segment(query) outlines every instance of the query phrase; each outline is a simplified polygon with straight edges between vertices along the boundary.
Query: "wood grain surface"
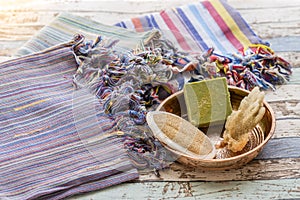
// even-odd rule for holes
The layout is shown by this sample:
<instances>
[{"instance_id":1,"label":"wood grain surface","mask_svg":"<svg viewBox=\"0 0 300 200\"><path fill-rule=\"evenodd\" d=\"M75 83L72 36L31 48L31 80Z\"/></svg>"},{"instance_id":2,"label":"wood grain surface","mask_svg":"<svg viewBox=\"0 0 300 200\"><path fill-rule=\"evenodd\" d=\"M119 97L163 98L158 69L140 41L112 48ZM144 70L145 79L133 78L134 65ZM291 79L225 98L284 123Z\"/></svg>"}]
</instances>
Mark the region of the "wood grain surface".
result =
<instances>
[{"instance_id":1,"label":"wood grain surface","mask_svg":"<svg viewBox=\"0 0 300 200\"><path fill-rule=\"evenodd\" d=\"M118 199L135 199L139 200L146 199L148 200L153 199L182 199L186 200L207 199L211 200L214 199L239 199L237 200L246 199L251 199L255 200L260 199L296 199L299 195L299 186L300 182L299 179L281 179L283 180L255 181L242 181L220 182L149 182L132 184L130 183L123 184L122 187L117 186L98 192L93 192L88 195L69 198L72 200L83 200Z\"/></svg>"},{"instance_id":2,"label":"wood grain surface","mask_svg":"<svg viewBox=\"0 0 300 200\"><path fill-rule=\"evenodd\" d=\"M242 168L223 171L205 171L188 167L175 163L168 169L160 172L161 176L157 177L154 173L147 171L142 172L139 180L113 187L104 190L77 196L69 198L73 200L108 199L230 199L300 199L300 90L300 0L285 1L279 0L228 0L229 4L238 10L254 31L264 40L269 42L278 55L283 57L294 66L294 71L290 81L287 85L277 87L276 91L266 91L266 99L273 109L276 116L276 127L274 136L265 147L258 157ZM193 2L198 2L198 0L166 0L162 1L156 0L140 1L136 0L116 1L103 0L99 1L95 0L10 0L6 1L0 0L0 61L12 59L16 50L61 12L70 12L106 24L113 25L121 20L139 15L155 12Z\"/></svg>"}]
</instances>

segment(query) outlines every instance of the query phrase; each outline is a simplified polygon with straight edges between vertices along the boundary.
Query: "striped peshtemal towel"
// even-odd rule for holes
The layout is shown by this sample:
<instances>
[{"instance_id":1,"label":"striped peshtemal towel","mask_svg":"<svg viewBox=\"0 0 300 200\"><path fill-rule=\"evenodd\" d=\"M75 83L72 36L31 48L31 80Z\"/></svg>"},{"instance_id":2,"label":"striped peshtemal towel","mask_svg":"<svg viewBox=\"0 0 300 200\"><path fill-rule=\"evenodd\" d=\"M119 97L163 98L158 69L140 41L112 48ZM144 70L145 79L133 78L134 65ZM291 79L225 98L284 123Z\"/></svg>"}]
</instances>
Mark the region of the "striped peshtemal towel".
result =
<instances>
[{"instance_id":1,"label":"striped peshtemal towel","mask_svg":"<svg viewBox=\"0 0 300 200\"><path fill-rule=\"evenodd\" d=\"M182 6L172 9L168 9L161 12L141 16L125 20L115 25L125 28L136 30L140 32L155 28L160 29L165 37L170 40L176 45L183 50L204 51L211 47L215 48L215 51L222 54L233 53L242 48L254 43L263 43L259 37L255 34L246 22L236 10L231 7L223 0L211 0ZM96 22L68 14L63 14L55 18L53 22L45 27L34 37L29 41L19 50L18 54L21 55L38 51L69 39L73 34L79 31L90 36L98 33L104 33L107 27ZM124 34L120 31L120 35Z\"/></svg>"},{"instance_id":2,"label":"striped peshtemal towel","mask_svg":"<svg viewBox=\"0 0 300 200\"><path fill-rule=\"evenodd\" d=\"M0 64L0 185L0 199L24 200L29 199L61 199L71 195L103 188L137 178L138 174L131 164L122 143L119 138L107 134L114 131L115 119L107 118L99 110L96 120L91 120L84 113L80 114L77 110L85 110L90 104L86 104L86 98L75 93L72 84L72 78L78 66L72 48L76 41L72 41L35 54L5 62Z\"/></svg>"},{"instance_id":3,"label":"striped peshtemal towel","mask_svg":"<svg viewBox=\"0 0 300 200\"><path fill-rule=\"evenodd\" d=\"M79 34L83 35L88 40L93 40L100 35L111 38L112 40L119 39L118 46L130 48L135 48L139 41L143 41L144 39L149 37L149 34L152 34L152 30L147 33L139 33L115 26L110 26L106 25L77 16L67 13L61 13L48 25L44 27L30 40L25 43L25 45L20 48L17 53L17 56L25 55L36 52L40 51L58 44L67 42L73 38L75 34Z\"/></svg>"},{"instance_id":4,"label":"striped peshtemal towel","mask_svg":"<svg viewBox=\"0 0 300 200\"><path fill-rule=\"evenodd\" d=\"M159 13L150 14L126 20L116 24L118 26L139 31L143 31L155 28L162 31L163 35L184 50L200 51L204 51L211 47L215 48L215 51L222 54L234 53L242 48L254 43L263 43L260 39L252 30L246 22L236 10L231 7L223 0L211 0L183 6L172 9L165 10Z\"/></svg>"}]
</instances>

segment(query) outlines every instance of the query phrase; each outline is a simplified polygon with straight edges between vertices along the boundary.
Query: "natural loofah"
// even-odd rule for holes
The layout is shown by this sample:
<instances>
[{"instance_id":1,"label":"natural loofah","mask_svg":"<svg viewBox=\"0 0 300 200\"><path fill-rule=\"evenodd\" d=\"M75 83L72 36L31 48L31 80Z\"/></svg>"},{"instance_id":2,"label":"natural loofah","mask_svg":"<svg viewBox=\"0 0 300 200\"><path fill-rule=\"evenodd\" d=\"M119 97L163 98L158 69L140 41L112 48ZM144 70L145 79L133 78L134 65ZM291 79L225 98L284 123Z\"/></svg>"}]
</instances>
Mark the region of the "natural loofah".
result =
<instances>
[{"instance_id":1,"label":"natural loofah","mask_svg":"<svg viewBox=\"0 0 300 200\"><path fill-rule=\"evenodd\" d=\"M212 159L215 155L215 148L211 141L205 134L190 123L186 120L176 115L167 112L159 111L153 111L147 113L147 120L148 124L154 135L162 144L174 150L189 156L199 159Z\"/></svg>"},{"instance_id":2,"label":"natural loofah","mask_svg":"<svg viewBox=\"0 0 300 200\"><path fill-rule=\"evenodd\" d=\"M223 135L224 141L228 145L228 149L234 152L240 151L244 148L247 143L249 139L249 132L252 131L259 122L263 117L265 113L265 109L263 105L264 93L259 91L259 87L255 87L249 94L249 95L242 100L239 107L237 111L233 111L230 116L228 116L225 126L225 130Z\"/></svg>"}]
</instances>

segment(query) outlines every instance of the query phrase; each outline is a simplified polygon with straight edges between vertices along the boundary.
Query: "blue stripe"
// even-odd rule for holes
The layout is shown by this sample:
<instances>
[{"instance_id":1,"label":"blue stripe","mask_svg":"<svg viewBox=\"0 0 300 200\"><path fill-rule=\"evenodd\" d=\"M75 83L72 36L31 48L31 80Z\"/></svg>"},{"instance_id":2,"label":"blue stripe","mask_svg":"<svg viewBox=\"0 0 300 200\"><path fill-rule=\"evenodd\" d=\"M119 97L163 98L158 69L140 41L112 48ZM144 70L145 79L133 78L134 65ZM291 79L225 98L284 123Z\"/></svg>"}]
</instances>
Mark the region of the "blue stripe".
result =
<instances>
[{"instance_id":1,"label":"blue stripe","mask_svg":"<svg viewBox=\"0 0 300 200\"><path fill-rule=\"evenodd\" d=\"M126 28L127 28L126 24L122 21L121 23L121 27Z\"/></svg>"},{"instance_id":2,"label":"blue stripe","mask_svg":"<svg viewBox=\"0 0 300 200\"><path fill-rule=\"evenodd\" d=\"M219 49L222 53L227 53L227 52L220 42L218 40L216 36L215 38L215 34L214 34L206 23L205 21L200 14L198 9L197 9L195 5L190 5L189 8L192 12L193 14L204 29L210 37L216 46L218 50Z\"/></svg>"},{"instance_id":3,"label":"blue stripe","mask_svg":"<svg viewBox=\"0 0 300 200\"><path fill-rule=\"evenodd\" d=\"M300 137L286 137L282 138L274 138L269 141L265 146L258 156L254 159L273 159L292 158L300 158Z\"/></svg>"},{"instance_id":4,"label":"blue stripe","mask_svg":"<svg viewBox=\"0 0 300 200\"><path fill-rule=\"evenodd\" d=\"M118 23L113 26L123 27L121 25L121 24L122 23Z\"/></svg>"},{"instance_id":5,"label":"blue stripe","mask_svg":"<svg viewBox=\"0 0 300 200\"><path fill-rule=\"evenodd\" d=\"M155 28L160 29L156 21L155 20L154 16L152 15L150 15L151 21L153 23L151 23Z\"/></svg>"},{"instance_id":6,"label":"blue stripe","mask_svg":"<svg viewBox=\"0 0 300 200\"><path fill-rule=\"evenodd\" d=\"M113 26L117 26L123 28L127 28L127 27L123 21L122 21L118 23Z\"/></svg>"},{"instance_id":7,"label":"blue stripe","mask_svg":"<svg viewBox=\"0 0 300 200\"><path fill-rule=\"evenodd\" d=\"M145 16L146 19L148 24L149 28L153 28L153 26L151 22L151 18L150 20L149 16Z\"/></svg>"},{"instance_id":8,"label":"blue stripe","mask_svg":"<svg viewBox=\"0 0 300 200\"><path fill-rule=\"evenodd\" d=\"M184 13L182 9L181 8L177 8L178 13L182 19L183 20L183 24L187 27L187 30L191 33L195 40L196 40L197 44L199 44L201 49L205 50L209 49L209 48L197 31L190 21Z\"/></svg>"}]
</instances>

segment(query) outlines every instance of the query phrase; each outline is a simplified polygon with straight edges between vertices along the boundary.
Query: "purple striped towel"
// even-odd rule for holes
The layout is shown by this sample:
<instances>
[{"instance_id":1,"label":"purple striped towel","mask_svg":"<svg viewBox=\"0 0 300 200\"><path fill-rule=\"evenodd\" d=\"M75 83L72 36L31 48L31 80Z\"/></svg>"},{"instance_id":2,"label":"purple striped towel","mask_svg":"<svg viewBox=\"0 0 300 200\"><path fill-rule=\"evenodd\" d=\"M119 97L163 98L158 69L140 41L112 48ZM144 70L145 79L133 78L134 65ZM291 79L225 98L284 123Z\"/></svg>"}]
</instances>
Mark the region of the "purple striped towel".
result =
<instances>
[{"instance_id":1,"label":"purple striped towel","mask_svg":"<svg viewBox=\"0 0 300 200\"><path fill-rule=\"evenodd\" d=\"M22 200L27 199L60 199L75 194L91 191L118 184L138 177L137 171L131 164L119 138L108 135L114 130L115 121L101 114L101 109L97 115L98 119L92 121L84 113L79 116L77 111L93 103L98 103L92 98L88 97L84 98L83 94L74 93L72 82L72 77L78 67L72 47L77 41L74 40L68 43L56 46L41 52L5 62L0 64L0 114L0 199ZM85 135L80 135L79 132L85 132ZM85 102L91 100L90 104Z\"/></svg>"}]
</instances>

